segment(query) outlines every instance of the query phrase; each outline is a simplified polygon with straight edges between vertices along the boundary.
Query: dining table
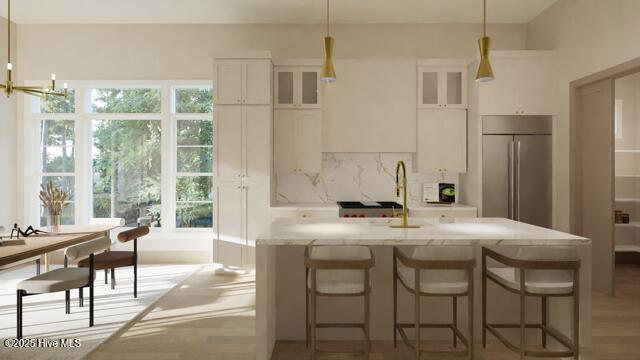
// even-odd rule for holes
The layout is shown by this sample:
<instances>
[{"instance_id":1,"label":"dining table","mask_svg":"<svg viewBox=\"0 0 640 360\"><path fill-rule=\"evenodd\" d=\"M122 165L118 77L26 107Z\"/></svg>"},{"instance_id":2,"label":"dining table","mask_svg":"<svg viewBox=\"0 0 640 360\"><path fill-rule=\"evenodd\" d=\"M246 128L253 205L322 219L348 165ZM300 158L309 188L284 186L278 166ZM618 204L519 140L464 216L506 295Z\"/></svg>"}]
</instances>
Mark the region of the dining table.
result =
<instances>
[{"instance_id":1,"label":"dining table","mask_svg":"<svg viewBox=\"0 0 640 360\"><path fill-rule=\"evenodd\" d=\"M2 267L16 263L28 259L40 256L44 256L44 267L45 271L50 271L50 258L49 254L61 249L84 242L106 236L109 237L109 232L119 226L116 225L61 225L55 233L50 231L47 227L39 228L43 232L26 237L22 236L18 238L9 234L0 235L0 265Z\"/></svg>"}]
</instances>

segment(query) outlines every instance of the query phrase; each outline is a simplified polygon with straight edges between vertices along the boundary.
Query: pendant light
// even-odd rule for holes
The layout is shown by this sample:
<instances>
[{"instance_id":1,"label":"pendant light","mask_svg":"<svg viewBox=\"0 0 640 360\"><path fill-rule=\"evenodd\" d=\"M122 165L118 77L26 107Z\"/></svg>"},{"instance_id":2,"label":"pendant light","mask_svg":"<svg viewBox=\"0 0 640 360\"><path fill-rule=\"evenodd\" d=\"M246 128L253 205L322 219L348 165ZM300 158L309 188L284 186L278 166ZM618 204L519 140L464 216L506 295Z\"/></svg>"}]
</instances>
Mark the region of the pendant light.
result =
<instances>
[{"instance_id":1,"label":"pendant light","mask_svg":"<svg viewBox=\"0 0 640 360\"><path fill-rule=\"evenodd\" d=\"M334 39L330 35L329 2L331 0L327 0L326 24L327 34L324 38L324 61L321 72L320 77L321 81L327 83L331 83L336 81L336 75L334 67L332 58L333 52Z\"/></svg>"},{"instance_id":2,"label":"pendant light","mask_svg":"<svg viewBox=\"0 0 640 360\"><path fill-rule=\"evenodd\" d=\"M37 86L18 86L13 82L12 77L13 65L11 61L11 0L7 0L8 4L7 33L7 78L5 82L0 84L0 90L4 90L8 99L15 91L19 91L28 94L40 97L55 96L62 96L66 97L68 93L67 86L65 82L63 91L56 91L56 74L51 75L51 87Z\"/></svg>"},{"instance_id":3,"label":"pendant light","mask_svg":"<svg viewBox=\"0 0 640 360\"><path fill-rule=\"evenodd\" d=\"M494 80L494 74L490 64L489 55L489 50L491 39L486 34L486 0L483 1L484 9L483 32L483 37L478 40L479 49L480 55L480 62L477 73L476 78L476 82L486 82Z\"/></svg>"}]
</instances>

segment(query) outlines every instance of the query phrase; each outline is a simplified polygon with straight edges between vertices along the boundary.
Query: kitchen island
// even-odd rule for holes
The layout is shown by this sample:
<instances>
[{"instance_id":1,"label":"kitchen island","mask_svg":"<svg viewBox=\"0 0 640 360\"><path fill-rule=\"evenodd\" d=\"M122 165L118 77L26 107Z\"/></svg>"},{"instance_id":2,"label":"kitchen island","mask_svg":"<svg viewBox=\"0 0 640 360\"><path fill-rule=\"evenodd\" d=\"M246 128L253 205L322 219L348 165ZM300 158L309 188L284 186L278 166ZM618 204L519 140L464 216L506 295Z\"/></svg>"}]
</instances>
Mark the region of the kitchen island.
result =
<instances>
[{"instance_id":1,"label":"kitchen island","mask_svg":"<svg viewBox=\"0 0 640 360\"><path fill-rule=\"evenodd\" d=\"M360 245L371 246L376 257L376 264L372 270L371 321L371 337L373 341L392 339L392 250L394 246L410 247L420 245L472 245L476 255L475 283L480 285L480 254L482 246L487 246L507 255L514 255L519 247L536 245L551 246L575 246L581 259L580 284L580 343L583 356L591 353L591 240L581 237L502 218L469 218L443 219L433 218L411 219L411 224L422 226L414 229L396 229L388 226L399 223L399 219L316 219L283 218L274 220L266 231L257 239L256 278L256 358L262 360L270 359L276 340L305 340L305 285L303 257L305 245ZM493 286L488 286L488 318L492 321L515 322L519 305L516 297ZM324 321L344 321L357 320L359 301L324 297L320 302L317 316ZM552 299L549 305L549 323L570 335L571 305L569 299ZM440 299L428 299L423 302L425 316L431 320L442 321L451 318L451 305ZM476 339L481 339L481 289L478 285L475 289ZM360 339L358 332L336 331L319 333L319 338ZM399 318L410 318L412 310L408 293L399 298ZM529 319L539 317L539 304L537 299L527 299L527 315ZM451 338L447 333L442 333L442 339ZM463 325L467 319L462 316L459 320Z\"/></svg>"}]
</instances>

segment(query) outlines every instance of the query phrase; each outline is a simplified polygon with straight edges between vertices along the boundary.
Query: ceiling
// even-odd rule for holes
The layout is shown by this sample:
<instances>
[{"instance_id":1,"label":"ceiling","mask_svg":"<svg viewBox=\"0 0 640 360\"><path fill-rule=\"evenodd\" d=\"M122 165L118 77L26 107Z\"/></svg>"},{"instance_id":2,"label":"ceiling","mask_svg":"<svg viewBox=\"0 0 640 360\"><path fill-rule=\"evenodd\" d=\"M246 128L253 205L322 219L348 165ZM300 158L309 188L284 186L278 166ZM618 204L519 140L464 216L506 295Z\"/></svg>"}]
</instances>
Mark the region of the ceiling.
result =
<instances>
[{"instance_id":1,"label":"ceiling","mask_svg":"<svg viewBox=\"0 0 640 360\"><path fill-rule=\"evenodd\" d=\"M129 23L152 24L212 24L323 23L326 4L324 0L12 0L12 20L18 23L45 24L80 24L95 23L108 24ZM331 0L332 22L341 23L477 23L482 21L482 0ZM527 23L547 8L554 4L557 0L488 0L488 21L492 23ZM6 0L0 0L0 16L7 17Z\"/></svg>"}]
</instances>

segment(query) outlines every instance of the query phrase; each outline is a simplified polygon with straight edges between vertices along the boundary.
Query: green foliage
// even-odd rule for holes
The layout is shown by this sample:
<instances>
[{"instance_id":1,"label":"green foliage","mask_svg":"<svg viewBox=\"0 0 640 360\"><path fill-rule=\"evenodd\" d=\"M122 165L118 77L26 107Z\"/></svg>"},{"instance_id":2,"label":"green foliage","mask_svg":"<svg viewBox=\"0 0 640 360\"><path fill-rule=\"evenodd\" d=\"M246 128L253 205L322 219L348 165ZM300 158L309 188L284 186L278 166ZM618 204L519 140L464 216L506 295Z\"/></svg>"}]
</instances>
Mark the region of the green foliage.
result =
<instances>
[{"instance_id":1,"label":"green foliage","mask_svg":"<svg viewBox=\"0 0 640 360\"><path fill-rule=\"evenodd\" d=\"M211 88L179 88L175 90L175 113L211 113L213 110L213 105L212 92Z\"/></svg>"},{"instance_id":2,"label":"green foliage","mask_svg":"<svg viewBox=\"0 0 640 360\"><path fill-rule=\"evenodd\" d=\"M182 228L205 227L212 227L213 213L213 207L212 203L199 204L189 203L178 203L176 210L176 227Z\"/></svg>"},{"instance_id":3,"label":"green foliage","mask_svg":"<svg viewBox=\"0 0 640 360\"><path fill-rule=\"evenodd\" d=\"M75 113L75 89L68 89L68 93L66 98L59 96L49 96L43 97L40 101L40 113ZM64 89L57 89L58 91L62 91Z\"/></svg>"},{"instance_id":4,"label":"green foliage","mask_svg":"<svg viewBox=\"0 0 640 360\"><path fill-rule=\"evenodd\" d=\"M123 88L121 89L93 89L92 94L92 101L91 108L93 112L100 113L161 113L161 93L160 89L152 88Z\"/></svg>"},{"instance_id":5,"label":"green foliage","mask_svg":"<svg viewBox=\"0 0 640 360\"><path fill-rule=\"evenodd\" d=\"M41 168L44 173L59 172L74 172L75 166L74 129L74 120L43 120L40 127L41 139Z\"/></svg>"}]
</instances>

